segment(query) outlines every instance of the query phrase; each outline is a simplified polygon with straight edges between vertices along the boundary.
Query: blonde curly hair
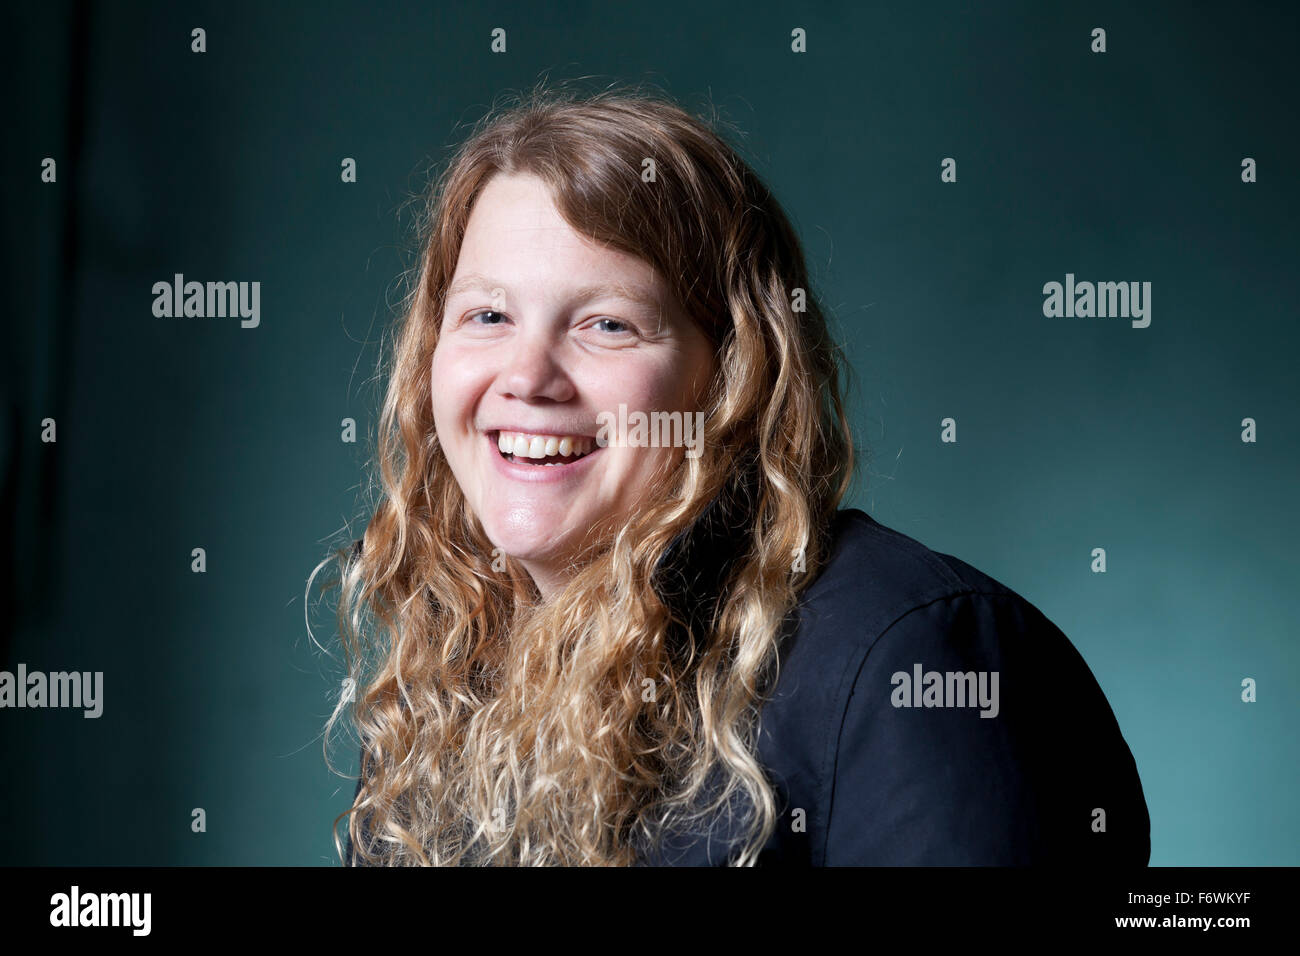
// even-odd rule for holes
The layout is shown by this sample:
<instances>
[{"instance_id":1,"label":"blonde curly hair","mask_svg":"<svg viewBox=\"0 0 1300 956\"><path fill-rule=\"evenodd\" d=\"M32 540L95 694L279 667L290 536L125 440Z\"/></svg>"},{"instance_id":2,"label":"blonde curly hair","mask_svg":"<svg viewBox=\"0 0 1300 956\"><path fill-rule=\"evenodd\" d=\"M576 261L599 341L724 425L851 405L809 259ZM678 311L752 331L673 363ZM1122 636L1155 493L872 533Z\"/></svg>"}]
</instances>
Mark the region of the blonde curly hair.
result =
<instances>
[{"instance_id":1,"label":"blonde curly hair","mask_svg":"<svg viewBox=\"0 0 1300 956\"><path fill-rule=\"evenodd\" d=\"M711 126L654 92L611 88L589 95L541 87L486 115L431 187L421 222L418 278L402 305L375 450L383 495L355 548L339 548L313 571L338 562L340 637L355 694L349 711L362 740L362 773L353 805L334 824L347 817L355 862L397 865L623 865L643 861L671 835L692 832L725 810L739 835L730 864L752 865L777 823L776 798L755 755L758 711L777 669L777 647L799 594L825 563L830 523L854 473L854 447L839 386L846 369L809 284L803 253L789 220L755 174ZM492 547L450 470L433 425L430 368L444 303L474 199L496 173L529 173L544 180L566 222L592 240L641 257L655 267L715 350L717 372L705 396L705 454L685 460L634 516L596 547L560 593L545 601L517 561L493 570ZM327 762L330 733L346 708L341 703L325 727ZM658 167L656 183L641 181L646 157Z\"/></svg>"}]
</instances>

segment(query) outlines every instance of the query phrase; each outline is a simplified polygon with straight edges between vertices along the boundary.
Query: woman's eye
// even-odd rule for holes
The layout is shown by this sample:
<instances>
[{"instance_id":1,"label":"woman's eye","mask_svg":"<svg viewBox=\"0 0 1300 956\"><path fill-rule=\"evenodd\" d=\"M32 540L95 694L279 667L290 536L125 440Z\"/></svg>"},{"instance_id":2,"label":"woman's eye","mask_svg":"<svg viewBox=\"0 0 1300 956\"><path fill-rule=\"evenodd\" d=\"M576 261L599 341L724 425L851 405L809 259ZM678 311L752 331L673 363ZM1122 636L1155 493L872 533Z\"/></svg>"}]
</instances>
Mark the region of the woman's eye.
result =
<instances>
[{"instance_id":1,"label":"woman's eye","mask_svg":"<svg viewBox=\"0 0 1300 956\"><path fill-rule=\"evenodd\" d=\"M494 327L508 320L508 316L496 310L486 309L470 313L464 318L466 323L483 327ZM635 329L630 323L606 317L597 320L590 326L600 332L619 337L634 333Z\"/></svg>"}]
</instances>

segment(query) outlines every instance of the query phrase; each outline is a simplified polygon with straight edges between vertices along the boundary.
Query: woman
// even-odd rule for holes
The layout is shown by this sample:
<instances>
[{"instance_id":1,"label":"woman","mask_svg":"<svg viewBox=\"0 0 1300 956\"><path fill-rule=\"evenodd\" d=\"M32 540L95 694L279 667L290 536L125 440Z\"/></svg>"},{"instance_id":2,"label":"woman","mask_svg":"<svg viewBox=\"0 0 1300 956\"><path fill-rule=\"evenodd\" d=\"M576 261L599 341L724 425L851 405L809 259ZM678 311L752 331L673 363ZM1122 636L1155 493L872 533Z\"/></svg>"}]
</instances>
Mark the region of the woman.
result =
<instances>
[{"instance_id":1,"label":"woman","mask_svg":"<svg viewBox=\"0 0 1300 956\"><path fill-rule=\"evenodd\" d=\"M1068 641L1032 604L976 570L839 505L849 486L855 452L840 393L840 358L812 292L797 235L756 174L704 123L659 97L613 90L591 97L544 91L484 121L452 159L431 197L419 273L396 340L377 456L385 497L344 562L339 610L363 745L344 858L352 864L504 865L1147 862L1150 824L1134 762L1095 679Z\"/></svg>"}]
</instances>

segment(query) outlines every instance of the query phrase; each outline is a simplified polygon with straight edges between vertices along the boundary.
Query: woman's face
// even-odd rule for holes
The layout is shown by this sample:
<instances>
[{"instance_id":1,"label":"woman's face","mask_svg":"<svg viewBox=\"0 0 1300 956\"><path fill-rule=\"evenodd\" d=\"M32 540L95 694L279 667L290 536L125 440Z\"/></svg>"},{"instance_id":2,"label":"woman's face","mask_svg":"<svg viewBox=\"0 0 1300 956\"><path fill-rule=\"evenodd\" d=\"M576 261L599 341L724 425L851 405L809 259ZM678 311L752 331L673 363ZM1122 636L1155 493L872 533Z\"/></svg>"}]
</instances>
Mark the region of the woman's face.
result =
<instances>
[{"instance_id":1,"label":"woman's face","mask_svg":"<svg viewBox=\"0 0 1300 956\"><path fill-rule=\"evenodd\" d=\"M531 175L497 175L486 184L472 210L447 300L431 371L435 429L451 468L467 500L494 545L523 563L545 597L562 586L572 557L590 528L617 525L643 503L652 484L682 461L683 447L596 446L607 413L695 412L714 371L713 350L702 332L679 310L662 279L645 260L596 245L573 230L557 211L543 182ZM513 462L500 450L503 440L512 451Z\"/></svg>"}]
</instances>

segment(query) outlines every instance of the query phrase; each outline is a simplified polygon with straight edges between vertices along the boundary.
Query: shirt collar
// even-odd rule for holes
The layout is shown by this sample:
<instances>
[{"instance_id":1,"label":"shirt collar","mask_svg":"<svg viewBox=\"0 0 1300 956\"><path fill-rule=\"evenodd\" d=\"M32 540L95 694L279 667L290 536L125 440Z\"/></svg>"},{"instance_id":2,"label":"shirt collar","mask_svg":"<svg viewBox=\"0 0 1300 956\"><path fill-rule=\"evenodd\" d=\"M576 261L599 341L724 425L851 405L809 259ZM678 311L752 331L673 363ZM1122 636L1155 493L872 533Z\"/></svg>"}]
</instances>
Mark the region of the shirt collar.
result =
<instances>
[{"instance_id":1,"label":"shirt collar","mask_svg":"<svg viewBox=\"0 0 1300 956\"><path fill-rule=\"evenodd\" d=\"M747 548L754 521L757 480L756 458L751 457L734 470L732 477L695 520L673 538L656 564L653 577L656 592L664 603L688 620L697 636L703 635L709 626L728 573Z\"/></svg>"}]
</instances>

